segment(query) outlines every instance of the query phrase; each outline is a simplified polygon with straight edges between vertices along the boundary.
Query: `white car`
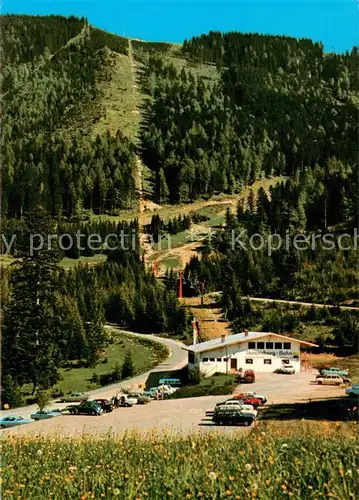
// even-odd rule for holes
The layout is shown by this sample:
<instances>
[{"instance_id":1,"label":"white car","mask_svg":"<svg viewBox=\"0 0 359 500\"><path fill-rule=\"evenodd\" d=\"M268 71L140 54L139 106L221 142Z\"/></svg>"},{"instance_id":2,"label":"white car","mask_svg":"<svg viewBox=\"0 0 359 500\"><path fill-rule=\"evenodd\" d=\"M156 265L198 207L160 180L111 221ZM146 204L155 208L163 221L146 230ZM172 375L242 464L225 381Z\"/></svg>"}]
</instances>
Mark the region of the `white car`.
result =
<instances>
[{"instance_id":1,"label":"white car","mask_svg":"<svg viewBox=\"0 0 359 500\"><path fill-rule=\"evenodd\" d=\"M118 396L119 400L119 406L124 407L130 407L137 404L138 401L137 398L131 396L131 397L126 394L123 394Z\"/></svg>"},{"instance_id":2,"label":"white car","mask_svg":"<svg viewBox=\"0 0 359 500\"><path fill-rule=\"evenodd\" d=\"M343 384L343 378L338 375L328 375L326 376L317 376L316 379L316 383L319 385L334 385L341 386L339 385Z\"/></svg>"},{"instance_id":3,"label":"white car","mask_svg":"<svg viewBox=\"0 0 359 500\"><path fill-rule=\"evenodd\" d=\"M216 405L215 411L219 409L226 408L224 409L233 408L238 408L240 411L242 413L250 414L255 417L257 416L258 412L259 411L255 410L253 406L248 404L244 404L240 401L232 400L230 400L223 403L220 403Z\"/></svg>"},{"instance_id":4,"label":"white car","mask_svg":"<svg viewBox=\"0 0 359 500\"><path fill-rule=\"evenodd\" d=\"M155 398L158 392L162 393L163 395L168 397L178 390L167 385L161 385L157 387L153 387L145 391L144 392L145 395L149 395L154 398Z\"/></svg>"},{"instance_id":5,"label":"white car","mask_svg":"<svg viewBox=\"0 0 359 500\"><path fill-rule=\"evenodd\" d=\"M159 390L165 394L169 394L170 395L177 391L178 389L179 388L175 388L169 385L159 385L158 387L158 391Z\"/></svg>"},{"instance_id":6,"label":"white car","mask_svg":"<svg viewBox=\"0 0 359 500\"><path fill-rule=\"evenodd\" d=\"M61 399L61 402L81 402L86 401L90 398L89 397L87 394L83 393L72 393L65 396Z\"/></svg>"},{"instance_id":7,"label":"white car","mask_svg":"<svg viewBox=\"0 0 359 500\"><path fill-rule=\"evenodd\" d=\"M295 369L293 365L283 365L278 371L278 373L289 374L293 374L295 373Z\"/></svg>"}]
</instances>

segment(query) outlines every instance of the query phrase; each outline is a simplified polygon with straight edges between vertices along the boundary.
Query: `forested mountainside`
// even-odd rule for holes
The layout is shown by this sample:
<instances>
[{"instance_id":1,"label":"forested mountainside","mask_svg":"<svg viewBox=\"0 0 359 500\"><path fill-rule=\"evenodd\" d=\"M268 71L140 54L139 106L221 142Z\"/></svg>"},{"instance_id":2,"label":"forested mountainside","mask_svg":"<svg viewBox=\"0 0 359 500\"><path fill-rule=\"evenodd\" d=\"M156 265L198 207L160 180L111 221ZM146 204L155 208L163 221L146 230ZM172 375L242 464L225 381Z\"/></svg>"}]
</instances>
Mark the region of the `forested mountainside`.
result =
<instances>
[{"instance_id":1,"label":"forested mountainside","mask_svg":"<svg viewBox=\"0 0 359 500\"><path fill-rule=\"evenodd\" d=\"M3 213L15 218L32 209L40 199L53 216L72 215L84 209L101 212L132 207L136 200L136 170L134 137L128 137L121 128L111 139L102 132L99 137L92 133L101 116L100 103L105 82L116 81L116 63L123 66L136 58L141 87L148 97L141 102L140 155L153 174L155 200L160 203L188 202L220 192L232 193L262 177L280 174L291 176L316 167L324 171L333 156L352 170L357 160L357 49L344 55L324 54L322 45L311 41L282 37L213 32L185 41L181 49L167 44L132 41L119 37L89 26L85 19L59 17L2 16L2 51L4 66L2 83L3 115L2 159L3 163ZM118 112L133 121L133 111L118 108Z\"/></svg>"},{"instance_id":2,"label":"forested mountainside","mask_svg":"<svg viewBox=\"0 0 359 500\"><path fill-rule=\"evenodd\" d=\"M247 327L299 334L298 325L309 324L327 328L337 345L357 349L357 316L339 311L305 316L287 311L259 311L240 298L247 294L340 304L357 300L357 273L353 231L357 224L358 191L357 148L358 126L357 49L344 55L324 54L321 44L291 38L214 32L187 40L181 47L165 43L149 43L118 37L89 25L85 18L1 16L2 101L1 182L2 235L8 243L15 234L17 243L9 249L14 265L2 270L1 291L4 306L2 363L9 399L25 384L49 388L59 379L59 370L73 360L80 365L95 366L110 341L103 327L106 320L147 333L167 333L185 337L191 331L191 314L177 301L177 275L171 271L163 281L157 280L144 259L139 231L147 229L157 242L161 234L184 232L203 219L199 211L185 217L163 218L157 213L150 224L136 220L144 196L160 204L191 203L217 194L238 195L259 180L272 184L273 176L281 176L282 182L250 194L245 203L239 201L236 214L227 210L225 224L214 228L201 257L193 258L186 267L184 293L199 293L198 282L205 282L206 291L222 291L222 307L235 332ZM273 232L283 237L303 233L309 238L324 231L334 238L347 231L350 250L340 249L337 242L328 250L321 241L307 250L279 248L274 250L233 247L231 237L243 231L245 243L256 233L266 241ZM79 230L86 238L93 233L104 237L110 233L119 241L125 236L136 241L128 250L112 250L103 244L95 252L87 242L82 249L69 245L68 250L28 251L30 234L56 234L68 243ZM84 259L100 254L106 261L96 267L79 266L70 271L60 267L61 258ZM128 223L122 220L122 212L132 208Z\"/></svg>"},{"instance_id":3,"label":"forested mountainside","mask_svg":"<svg viewBox=\"0 0 359 500\"><path fill-rule=\"evenodd\" d=\"M325 169L329 159L335 157L351 167L357 160L356 143L358 134L356 89L357 50L344 56L324 54L321 46L308 40L299 41L284 37L269 37L254 35L212 33L184 43L181 54L193 60L215 64L220 73L219 81L213 83L184 71L177 71L173 65L166 65L161 58L150 56L148 67L149 85L152 97L148 129L144 134L145 159L158 176L157 202L167 196L166 180L171 201L190 201L203 194L235 190L261 177L276 174L294 175L317 165Z\"/></svg>"},{"instance_id":4,"label":"forested mountainside","mask_svg":"<svg viewBox=\"0 0 359 500\"><path fill-rule=\"evenodd\" d=\"M99 80L112 78L108 72L112 59L112 51L126 54L128 49L128 41L95 29L90 29L85 19L65 18L55 16L34 18L30 16L2 16L2 46L4 66L2 85L3 115L2 140L2 168L3 190L2 203L3 213L15 218L33 210L40 201L53 216L71 215L84 208L102 210L106 208L131 206L135 195L132 174L135 162L133 145L119 130L115 137L91 137L82 126L95 112L100 91Z\"/></svg>"}]
</instances>

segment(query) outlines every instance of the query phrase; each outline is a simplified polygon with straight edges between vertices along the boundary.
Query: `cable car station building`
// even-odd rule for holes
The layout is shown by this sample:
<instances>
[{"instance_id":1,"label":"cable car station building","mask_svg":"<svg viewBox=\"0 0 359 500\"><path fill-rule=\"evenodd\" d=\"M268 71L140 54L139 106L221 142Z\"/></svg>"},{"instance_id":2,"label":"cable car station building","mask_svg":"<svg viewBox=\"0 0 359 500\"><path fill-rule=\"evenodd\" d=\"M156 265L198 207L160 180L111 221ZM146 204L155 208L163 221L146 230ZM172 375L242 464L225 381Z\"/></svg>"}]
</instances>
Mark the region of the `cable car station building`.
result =
<instances>
[{"instance_id":1,"label":"cable car station building","mask_svg":"<svg viewBox=\"0 0 359 500\"><path fill-rule=\"evenodd\" d=\"M207 376L211 376L215 373L232 373L241 370L252 369L256 372L273 372L284 365L292 365L297 373L301 368L301 346L318 347L314 344L298 340L282 335L273 333L244 331L243 333L227 336L200 343L196 343L196 337L194 337L194 344L183 348L188 351L188 361L189 369L199 368L201 372Z\"/></svg>"}]
</instances>

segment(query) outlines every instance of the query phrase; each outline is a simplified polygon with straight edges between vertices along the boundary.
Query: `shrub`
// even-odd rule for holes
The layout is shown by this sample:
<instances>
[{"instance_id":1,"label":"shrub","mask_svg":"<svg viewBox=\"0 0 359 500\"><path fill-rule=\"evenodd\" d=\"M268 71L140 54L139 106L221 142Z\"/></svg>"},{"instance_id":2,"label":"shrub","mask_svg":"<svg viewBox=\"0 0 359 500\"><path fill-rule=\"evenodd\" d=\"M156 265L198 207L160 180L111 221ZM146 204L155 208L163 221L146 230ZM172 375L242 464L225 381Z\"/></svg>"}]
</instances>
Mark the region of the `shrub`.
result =
<instances>
[{"instance_id":1,"label":"shrub","mask_svg":"<svg viewBox=\"0 0 359 500\"><path fill-rule=\"evenodd\" d=\"M21 406L22 402L22 395L20 390L10 375L5 375L2 380L1 393L1 406L7 405L11 408Z\"/></svg>"},{"instance_id":2,"label":"shrub","mask_svg":"<svg viewBox=\"0 0 359 500\"><path fill-rule=\"evenodd\" d=\"M121 380L122 376L122 373L123 367L117 362L113 368L112 373L112 377L114 382Z\"/></svg>"},{"instance_id":3,"label":"shrub","mask_svg":"<svg viewBox=\"0 0 359 500\"><path fill-rule=\"evenodd\" d=\"M97 385L101 384L100 383L100 377L98 373L94 372L90 380L93 383Z\"/></svg>"},{"instance_id":4,"label":"shrub","mask_svg":"<svg viewBox=\"0 0 359 500\"><path fill-rule=\"evenodd\" d=\"M36 400L39 410L39 411L43 411L49 404L51 400L51 396L50 395L47 391L43 390L41 390L37 392L36 396Z\"/></svg>"},{"instance_id":5,"label":"shrub","mask_svg":"<svg viewBox=\"0 0 359 500\"><path fill-rule=\"evenodd\" d=\"M58 398L64 396L64 392L58 387L56 387L52 389L51 393L51 397L54 398Z\"/></svg>"},{"instance_id":6,"label":"shrub","mask_svg":"<svg viewBox=\"0 0 359 500\"><path fill-rule=\"evenodd\" d=\"M201 373L199 367L196 368L188 370L188 378L189 384L199 384L203 376L201 376Z\"/></svg>"},{"instance_id":7,"label":"shrub","mask_svg":"<svg viewBox=\"0 0 359 500\"><path fill-rule=\"evenodd\" d=\"M222 385L216 385L211 382L207 385L195 385L182 387L169 397L172 399L176 399L205 396L212 395L228 395L232 394L233 390L233 386L230 382L226 382Z\"/></svg>"},{"instance_id":8,"label":"shrub","mask_svg":"<svg viewBox=\"0 0 359 500\"><path fill-rule=\"evenodd\" d=\"M121 373L120 378L124 379L132 377L134 375L135 369L133 361L132 353L128 350L125 355L125 356L122 367L121 368Z\"/></svg>"}]
</instances>

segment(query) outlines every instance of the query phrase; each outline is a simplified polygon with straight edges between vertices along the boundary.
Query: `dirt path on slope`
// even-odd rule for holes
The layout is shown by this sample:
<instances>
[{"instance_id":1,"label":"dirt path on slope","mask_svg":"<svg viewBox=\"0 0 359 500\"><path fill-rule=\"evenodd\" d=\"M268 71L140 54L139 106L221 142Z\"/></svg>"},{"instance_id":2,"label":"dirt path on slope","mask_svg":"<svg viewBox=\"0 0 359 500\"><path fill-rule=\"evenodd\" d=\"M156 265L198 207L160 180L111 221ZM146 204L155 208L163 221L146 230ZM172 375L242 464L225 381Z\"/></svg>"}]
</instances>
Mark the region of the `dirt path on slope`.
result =
<instances>
[{"instance_id":1,"label":"dirt path on slope","mask_svg":"<svg viewBox=\"0 0 359 500\"><path fill-rule=\"evenodd\" d=\"M143 230L147 220L146 216L144 215L145 209L145 205L143 191L143 164L139 155L137 153L136 162L136 166L134 174L135 179L136 193L138 200L137 210L139 215L138 219L140 230L140 245L144 255L145 263L151 250ZM133 53L132 40L129 38L129 49L128 53L132 72L132 84L133 100L134 106L132 111L133 115L133 119L137 121L137 132L139 129L139 119L140 113L137 106L138 101L136 97L137 92L136 75L136 65Z\"/></svg>"}]
</instances>

